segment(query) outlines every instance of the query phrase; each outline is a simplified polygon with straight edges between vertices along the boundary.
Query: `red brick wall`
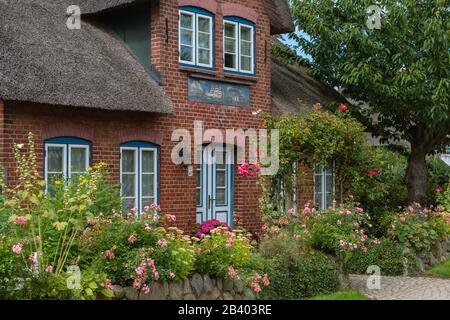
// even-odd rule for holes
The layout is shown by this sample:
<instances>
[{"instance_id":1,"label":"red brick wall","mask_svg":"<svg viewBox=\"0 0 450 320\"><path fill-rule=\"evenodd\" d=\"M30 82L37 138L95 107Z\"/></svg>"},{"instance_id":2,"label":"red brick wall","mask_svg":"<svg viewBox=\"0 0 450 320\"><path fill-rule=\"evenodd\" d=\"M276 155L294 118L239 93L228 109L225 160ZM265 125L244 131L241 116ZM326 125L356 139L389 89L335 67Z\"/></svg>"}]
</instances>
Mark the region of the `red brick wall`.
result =
<instances>
[{"instance_id":1,"label":"red brick wall","mask_svg":"<svg viewBox=\"0 0 450 320\"><path fill-rule=\"evenodd\" d=\"M12 151L12 143L25 143L27 133L31 131L35 136L37 150L43 150L43 140L59 132L78 133L77 136L89 137L93 144L93 163L103 161L109 163L114 182L119 182L119 145L125 137L145 136L156 141L162 141L161 154L161 206L164 212L177 215L178 225L185 230L190 230L195 223L196 201L196 178L188 176L187 170L172 163L170 158L172 148L178 143L170 141L173 130L181 128L193 130L194 120L202 120L205 128L217 128L221 129L234 128L260 128L264 123L251 113L259 109L271 113L270 78L270 26L269 19L262 0L247 0L245 6L257 13L256 30L256 78L227 75L223 71L223 52L222 29L223 21L221 3L242 3L236 0L218 1L215 19L215 71L207 73L220 80L242 78L250 84L251 104L249 108L213 105L187 101L187 81L189 71L198 72L196 69L180 68L178 64L178 0L161 0L159 4L153 4L151 34L152 52L152 62L161 73L164 80L163 86L175 107L175 115L164 115L124 112L115 112L40 105L38 104L5 102L3 118L2 105L0 101L0 129L3 133L5 163L10 171L9 182L14 183L15 179ZM259 190L255 179L239 177L235 172L235 217L239 217L250 231L259 225L258 195ZM38 152L40 169L43 173L43 152Z\"/></svg>"}]
</instances>

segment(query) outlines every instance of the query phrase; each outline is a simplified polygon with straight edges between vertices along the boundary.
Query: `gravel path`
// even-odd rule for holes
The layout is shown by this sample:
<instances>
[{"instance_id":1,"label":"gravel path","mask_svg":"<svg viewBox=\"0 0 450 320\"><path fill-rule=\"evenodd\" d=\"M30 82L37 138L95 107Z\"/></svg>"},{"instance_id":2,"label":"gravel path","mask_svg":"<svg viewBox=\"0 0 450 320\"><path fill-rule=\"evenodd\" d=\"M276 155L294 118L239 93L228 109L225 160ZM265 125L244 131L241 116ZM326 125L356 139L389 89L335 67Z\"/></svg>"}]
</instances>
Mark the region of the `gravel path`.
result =
<instances>
[{"instance_id":1,"label":"gravel path","mask_svg":"<svg viewBox=\"0 0 450 320\"><path fill-rule=\"evenodd\" d=\"M350 279L351 287L367 296L368 298L376 300L450 300L450 280L422 277L395 277L381 276L381 288L379 289L371 290L367 288L367 282L368 276L364 275L350 275Z\"/></svg>"}]
</instances>

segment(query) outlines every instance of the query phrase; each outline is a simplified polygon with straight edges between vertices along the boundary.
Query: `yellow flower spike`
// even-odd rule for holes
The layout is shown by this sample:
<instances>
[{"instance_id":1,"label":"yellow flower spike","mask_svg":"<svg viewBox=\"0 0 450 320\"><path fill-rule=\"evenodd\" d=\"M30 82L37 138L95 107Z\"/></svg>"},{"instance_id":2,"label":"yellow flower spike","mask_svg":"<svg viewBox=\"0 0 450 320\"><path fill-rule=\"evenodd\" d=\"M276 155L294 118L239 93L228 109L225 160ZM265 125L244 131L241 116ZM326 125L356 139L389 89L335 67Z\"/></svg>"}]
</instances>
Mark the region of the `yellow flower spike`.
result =
<instances>
[{"instance_id":1,"label":"yellow flower spike","mask_svg":"<svg viewBox=\"0 0 450 320\"><path fill-rule=\"evenodd\" d=\"M90 172L94 169L91 167L90 167L88 168L88 172Z\"/></svg>"},{"instance_id":2,"label":"yellow flower spike","mask_svg":"<svg viewBox=\"0 0 450 320\"><path fill-rule=\"evenodd\" d=\"M62 184L63 183L59 180L57 180L53 183L58 186Z\"/></svg>"}]
</instances>

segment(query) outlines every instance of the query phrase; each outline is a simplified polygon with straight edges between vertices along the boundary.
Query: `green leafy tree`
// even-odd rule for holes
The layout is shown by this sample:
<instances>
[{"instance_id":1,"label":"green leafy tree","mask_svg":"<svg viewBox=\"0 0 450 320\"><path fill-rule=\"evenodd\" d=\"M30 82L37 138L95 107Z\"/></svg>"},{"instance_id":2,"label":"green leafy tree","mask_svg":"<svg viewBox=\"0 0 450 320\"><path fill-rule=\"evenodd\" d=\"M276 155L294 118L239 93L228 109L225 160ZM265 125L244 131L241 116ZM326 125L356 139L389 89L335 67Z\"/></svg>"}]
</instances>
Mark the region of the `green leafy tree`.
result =
<instances>
[{"instance_id":1,"label":"green leafy tree","mask_svg":"<svg viewBox=\"0 0 450 320\"><path fill-rule=\"evenodd\" d=\"M357 118L376 136L380 137L383 142L398 140L405 140L412 144L406 174L409 202L426 202L428 172L426 165L426 155L434 153L450 143L450 106L449 102L450 72L450 53L449 46L450 24L449 14L450 2L445 0L292 0L291 5L293 16L299 31L288 36L295 42L294 49L300 49L312 58L311 67L315 75L327 82L331 86L345 88L346 96L360 102L358 108L351 108ZM376 28L367 23L369 18L376 17L367 9L372 5L378 5L381 28Z\"/></svg>"}]
</instances>

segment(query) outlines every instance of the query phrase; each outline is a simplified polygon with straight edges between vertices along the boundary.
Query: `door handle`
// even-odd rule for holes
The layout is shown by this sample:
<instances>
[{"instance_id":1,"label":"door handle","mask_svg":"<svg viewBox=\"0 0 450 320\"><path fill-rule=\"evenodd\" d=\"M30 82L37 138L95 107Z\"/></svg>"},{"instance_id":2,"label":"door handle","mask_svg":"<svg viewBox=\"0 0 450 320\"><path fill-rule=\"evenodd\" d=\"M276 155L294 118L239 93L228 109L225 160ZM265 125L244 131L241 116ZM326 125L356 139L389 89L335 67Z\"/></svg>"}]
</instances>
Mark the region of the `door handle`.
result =
<instances>
[{"instance_id":1,"label":"door handle","mask_svg":"<svg viewBox=\"0 0 450 320\"><path fill-rule=\"evenodd\" d=\"M211 195L209 195L208 200L208 209L211 209L212 207L212 201L214 201L217 199L212 199Z\"/></svg>"}]
</instances>

